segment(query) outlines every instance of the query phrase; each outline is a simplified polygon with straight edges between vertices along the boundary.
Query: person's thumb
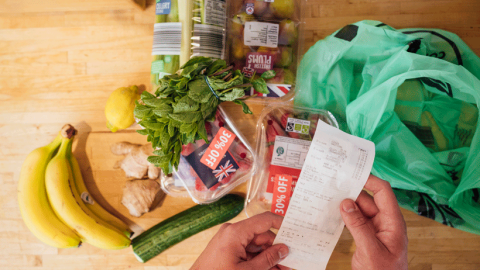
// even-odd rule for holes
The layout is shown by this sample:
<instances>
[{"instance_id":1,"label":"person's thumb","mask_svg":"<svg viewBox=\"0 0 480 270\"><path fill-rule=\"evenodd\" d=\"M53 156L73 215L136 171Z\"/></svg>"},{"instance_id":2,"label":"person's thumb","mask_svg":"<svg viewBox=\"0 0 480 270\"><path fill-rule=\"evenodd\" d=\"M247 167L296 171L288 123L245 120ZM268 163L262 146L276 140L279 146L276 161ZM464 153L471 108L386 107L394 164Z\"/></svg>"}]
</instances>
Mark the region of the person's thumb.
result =
<instances>
[{"instance_id":1,"label":"person's thumb","mask_svg":"<svg viewBox=\"0 0 480 270\"><path fill-rule=\"evenodd\" d=\"M340 205L342 218L346 226L349 230L353 237L357 246L361 248L363 247L367 248L369 247L370 249L375 246L378 242L375 235L375 231L373 225L369 220L360 210L354 201L350 199L344 199Z\"/></svg>"},{"instance_id":2,"label":"person's thumb","mask_svg":"<svg viewBox=\"0 0 480 270\"><path fill-rule=\"evenodd\" d=\"M288 255L289 251L288 247L284 244L278 244L268 248L256 256L252 259L241 264L243 269L268 270L275 266Z\"/></svg>"}]
</instances>

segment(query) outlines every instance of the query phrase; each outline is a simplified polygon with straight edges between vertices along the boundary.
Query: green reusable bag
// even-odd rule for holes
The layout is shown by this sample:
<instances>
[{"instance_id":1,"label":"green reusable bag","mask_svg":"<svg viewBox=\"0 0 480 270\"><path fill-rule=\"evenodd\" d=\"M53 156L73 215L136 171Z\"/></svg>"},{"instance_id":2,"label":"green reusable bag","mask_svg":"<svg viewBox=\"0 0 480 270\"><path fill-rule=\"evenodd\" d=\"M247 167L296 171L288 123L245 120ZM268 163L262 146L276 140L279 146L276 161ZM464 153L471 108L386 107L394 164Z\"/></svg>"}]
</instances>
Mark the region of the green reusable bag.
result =
<instances>
[{"instance_id":1,"label":"green reusable bag","mask_svg":"<svg viewBox=\"0 0 480 270\"><path fill-rule=\"evenodd\" d=\"M315 44L303 57L297 77L296 105L329 110L336 116L342 129L354 135L373 141L376 146L376 155L372 174L390 182L401 206L442 223L469 232L480 234L480 206L479 199L480 177L480 143L477 107L480 103L480 59L455 34L435 29L407 29L397 30L377 21L361 21L343 28Z\"/></svg>"}]
</instances>

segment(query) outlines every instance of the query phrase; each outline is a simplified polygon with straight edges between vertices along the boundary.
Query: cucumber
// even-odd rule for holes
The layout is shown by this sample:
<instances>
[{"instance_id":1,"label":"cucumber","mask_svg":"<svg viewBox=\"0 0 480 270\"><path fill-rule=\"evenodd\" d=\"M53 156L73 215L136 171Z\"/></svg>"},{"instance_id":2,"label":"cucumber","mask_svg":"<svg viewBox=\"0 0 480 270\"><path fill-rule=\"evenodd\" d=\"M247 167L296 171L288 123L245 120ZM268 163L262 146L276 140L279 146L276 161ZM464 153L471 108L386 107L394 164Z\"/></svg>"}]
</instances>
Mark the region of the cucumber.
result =
<instances>
[{"instance_id":1,"label":"cucumber","mask_svg":"<svg viewBox=\"0 0 480 270\"><path fill-rule=\"evenodd\" d=\"M156 225L133 239L132 242L133 251L137 259L143 263L149 260L175 244L195 234L214 226L225 222L235 217L242 211L244 204L244 199L240 196L232 194L228 194L216 202L206 205L197 205L167 219Z\"/></svg>"}]
</instances>

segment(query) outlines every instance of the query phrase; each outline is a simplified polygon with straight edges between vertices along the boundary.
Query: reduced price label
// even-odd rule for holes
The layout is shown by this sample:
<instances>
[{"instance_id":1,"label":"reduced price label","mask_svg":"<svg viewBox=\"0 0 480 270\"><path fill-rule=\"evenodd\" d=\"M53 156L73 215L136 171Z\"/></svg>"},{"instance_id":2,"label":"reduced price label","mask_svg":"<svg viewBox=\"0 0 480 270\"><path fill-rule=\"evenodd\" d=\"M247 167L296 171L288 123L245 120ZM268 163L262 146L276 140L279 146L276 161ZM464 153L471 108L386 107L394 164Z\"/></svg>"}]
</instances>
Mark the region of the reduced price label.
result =
<instances>
[{"instance_id":1,"label":"reduced price label","mask_svg":"<svg viewBox=\"0 0 480 270\"><path fill-rule=\"evenodd\" d=\"M278 173L275 177L275 183L273 193L273 197L272 201L271 212L283 216L285 216L288 206L291 194L292 177L288 175L278 175Z\"/></svg>"},{"instance_id":2,"label":"reduced price label","mask_svg":"<svg viewBox=\"0 0 480 270\"><path fill-rule=\"evenodd\" d=\"M219 164L220 160L221 160L236 137L236 135L228 130L222 126L212 141L209 146L200 160L200 162L210 168L210 169L215 170Z\"/></svg>"}]
</instances>

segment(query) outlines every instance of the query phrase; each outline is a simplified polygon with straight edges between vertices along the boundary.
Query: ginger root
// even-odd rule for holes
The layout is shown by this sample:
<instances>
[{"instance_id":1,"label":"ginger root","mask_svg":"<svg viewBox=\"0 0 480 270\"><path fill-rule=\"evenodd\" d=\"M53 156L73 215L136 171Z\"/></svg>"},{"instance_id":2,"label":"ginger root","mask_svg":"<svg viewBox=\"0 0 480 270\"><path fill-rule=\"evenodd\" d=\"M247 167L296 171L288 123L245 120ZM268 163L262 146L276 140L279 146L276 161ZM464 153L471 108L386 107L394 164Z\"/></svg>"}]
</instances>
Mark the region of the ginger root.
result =
<instances>
[{"instance_id":1,"label":"ginger root","mask_svg":"<svg viewBox=\"0 0 480 270\"><path fill-rule=\"evenodd\" d=\"M146 176L150 179L158 179L160 173L160 169L156 167L152 164L147 161L148 156L153 155L151 144L142 145L138 144L134 144L127 142L119 142L111 145L111 152L116 155L127 155L123 160L118 161L114 168L120 168L125 171L126 176L138 179L142 179Z\"/></svg>"},{"instance_id":2,"label":"ginger root","mask_svg":"<svg viewBox=\"0 0 480 270\"><path fill-rule=\"evenodd\" d=\"M123 195L121 203L127 208L132 216L139 217L153 209L164 196L165 195L161 189L159 183L154 180L129 180L126 184L123 190Z\"/></svg>"}]
</instances>

